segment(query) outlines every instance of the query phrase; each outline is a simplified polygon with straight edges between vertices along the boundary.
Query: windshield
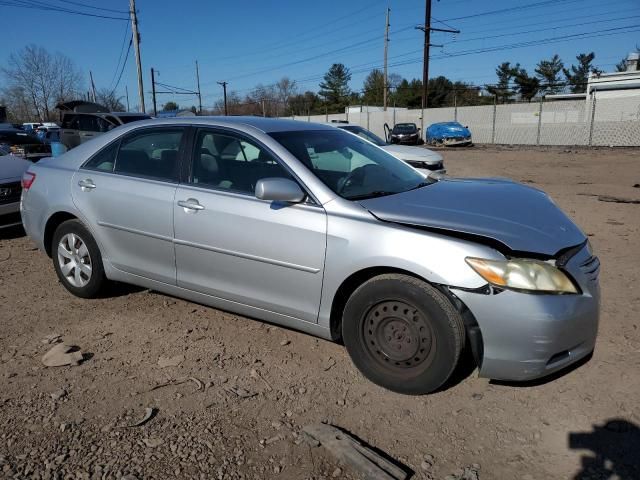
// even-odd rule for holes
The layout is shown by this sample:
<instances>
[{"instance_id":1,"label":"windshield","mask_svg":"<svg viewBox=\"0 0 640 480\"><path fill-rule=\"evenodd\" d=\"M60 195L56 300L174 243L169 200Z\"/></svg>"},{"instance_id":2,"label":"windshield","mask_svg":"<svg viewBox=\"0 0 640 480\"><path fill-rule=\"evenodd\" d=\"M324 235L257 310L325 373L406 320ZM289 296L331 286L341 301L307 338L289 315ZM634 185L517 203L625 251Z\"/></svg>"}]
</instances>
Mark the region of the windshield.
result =
<instances>
[{"instance_id":1,"label":"windshield","mask_svg":"<svg viewBox=\"0 0 640 480\"><path fill-rule=\"evenodd\" d=\"M410 123L408 124L396 124L393 129L394 134L395 133L414 133L418 130L415 124Z\"/></svg>"},{"instance_id":2,"label":"windshield","mask_svg":"<svg viewBox=\"0 0 640 480\"><path fill-rule=\"evenodd\" d=\"M348 133L336 129L331 131L323 130L276 132L269 134L313 172L329 188L342 197L351 200L363 199L394 194L425 186L425 178L408 165L368 142Z\"/></svg>"},{"instance_id":3,"label":"windshield","mask_svg":"<svg viewBox=\"0 0 640 480\"><path fill-rule=\"evenodd\" d=\"M389 144L368 130L362 127L353 125L355 126L350 126L338 127L345 130L346 130L355 134L379 146L386 146Z\"/></svg>"}]
</instances>

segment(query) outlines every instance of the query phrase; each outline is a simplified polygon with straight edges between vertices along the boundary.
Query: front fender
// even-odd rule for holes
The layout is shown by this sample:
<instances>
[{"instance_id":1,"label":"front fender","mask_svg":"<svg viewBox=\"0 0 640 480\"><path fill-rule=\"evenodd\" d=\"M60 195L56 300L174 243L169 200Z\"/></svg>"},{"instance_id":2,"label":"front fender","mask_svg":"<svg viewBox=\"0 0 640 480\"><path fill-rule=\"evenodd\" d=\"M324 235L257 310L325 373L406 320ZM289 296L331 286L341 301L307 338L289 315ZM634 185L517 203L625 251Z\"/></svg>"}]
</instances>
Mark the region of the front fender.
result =
<instances>
[{"instance_id":1,"label":"front fender","mask_svg":"<svg viewBox=\"0 0 640 480\"><path fill-rule=\"evenodd\" d=\"M323 288L319 316L319 323L324 326L330 326L331 307L337 292L342 283L352 275L365 269L380 268L403 270L422 278L431 283L457 287L467 289L475 289L487 285L485 281L466 264L465 258L469 256L493 259L500 259L504 258L499 252L487 246L441 234L416 229L406 226L380 221L371 216L358 218L329 215L326 257Z\"/></svg>"}]
</instances>

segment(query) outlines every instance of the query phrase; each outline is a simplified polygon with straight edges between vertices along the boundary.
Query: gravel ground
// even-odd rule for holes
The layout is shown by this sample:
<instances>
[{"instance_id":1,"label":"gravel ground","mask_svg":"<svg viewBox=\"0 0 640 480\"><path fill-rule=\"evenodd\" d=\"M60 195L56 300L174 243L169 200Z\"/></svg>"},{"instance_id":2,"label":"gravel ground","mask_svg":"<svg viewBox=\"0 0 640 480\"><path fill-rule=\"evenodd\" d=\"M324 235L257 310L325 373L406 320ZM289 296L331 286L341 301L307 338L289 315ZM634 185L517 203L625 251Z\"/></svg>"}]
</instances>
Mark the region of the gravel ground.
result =
<instances>
[{"instance_id":1,"label":"gravel ground","mask_svg":"<svg viewBox=\"0 0 640 480\"><path fill-rule=\"evenodd\" d=\"M640 355L639 325L640 204L611 202L609 197L640 200L640 155L637 150L474 148L443 151L449 174L464 176L507 176L548 191L588 234L602 261L603 304L598 345L592 360L548 381L525 385L498 383L476 377L467 364L445 390L429 396L411 397L390 393L366 381L354 368L342 346L305 335L138 288L117 286L104 298L90 301L73 298L57 281L51 262L18 229L0 234L0 478L157 479L178 478L283 479L360 478L357 472L337 462L321 448L311 448L300 436L302 426L324 420L345 429L414 471L416 479L640 479L639 429ZM54 333L81 349L87 358L80 366L47 368L40 359L51 347L46 337ZM150 407L154 416L142 426L129 427L141 420Z\"/></svg>"}]
</instances>

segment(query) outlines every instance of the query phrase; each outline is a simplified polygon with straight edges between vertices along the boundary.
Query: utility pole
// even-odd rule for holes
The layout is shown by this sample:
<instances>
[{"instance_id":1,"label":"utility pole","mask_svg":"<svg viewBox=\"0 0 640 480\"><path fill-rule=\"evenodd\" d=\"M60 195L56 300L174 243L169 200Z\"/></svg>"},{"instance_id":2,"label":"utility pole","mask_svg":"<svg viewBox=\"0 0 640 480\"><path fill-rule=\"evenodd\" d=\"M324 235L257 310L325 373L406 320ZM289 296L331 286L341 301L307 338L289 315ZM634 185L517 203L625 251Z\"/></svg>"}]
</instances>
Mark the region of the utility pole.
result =
<instances>
[{"instance_id":1,"label":"utility pole","mask_svg":"<svg viewBox=\"0 0 640 480\"><path fill-rule=\"evenodd\" d=\"M96 103L97 99L96 98L96 93L95 86L92 74L92 72L91 70L89 71L90 75L90 79L93 98L93 102Z\"/></svg>"},{"instance_id":2,"label":"utility pole","mask_svg":"<svg viewBox=\"0 0 640 480\"><path fill-rule=\"evenodd\" d=\"M136 63L137 65L138 87L140 107L142 113L145 113L145 106L143 85L142 70L139 42L140 38L138 30L138 24L135 4L135 0L130 0L130 13L132 25L133 42L134 46Z\"/></svg>"},{"instance_id":3,"label":"utility pole","mask_svg":"<svg viewBox=\"0 0 640 480\"><path fill-rule=\"evenodd\" d=\"M383 98L383 110L387 112L388 96L388 54L389 32L390 22L389 24L390 14L390 8L387 8L385 29L384 46L384 63Z\"/></svg>"},{"instance_id":4,"label":"utility pole","mask_svg":"<svg viewBox=\"0 0 640 480\"><path fill-rule=\"evenodd\" d=\"M225 116L228 116L227 101L227 91L226 89L228 82L224 81L222 82L216 82L223 87L224 104L224 108Z\"/></svg>"},{"instance_id":5,"label":"utility pole","mask_svg":"<svg viewBox=\"0 0 640 480\"><path fill-rule=\"evenodd\" d=\"M151 69L152 95L153 107L154 116L157 116L156 94L155 83L155 72L153 66Z\"/></svg>"},{"instance_id":6,"label":"utility pole","mask_svg":"<svg viewBox=\"0 0 640 480\"><path fill-rule=\"evenodd\" d=\"M127 112L131 111L130 110L129 101L128 86L125 86L126 97L127 107Z\"/></svg>"},{"instance_id":7,"label":"utility pole","mask_svg":"<svg viewBox=\"0 0 640 480\"><path fill-rule=\"evenodd\" d=\"M201 92L200 88L199 69L198 62L196 59L195 65L196 63L196 67L197 87L197 93L199 101L199 111L198 111L201 116L202 112L202 107Z\"/></svg>"},{"instance_id":8,"label":"utility pole","mask_svg":"<svg viewBox=\"0 0 640 480\"><path fill-rule=\"evenodd\" d=\"M434 45L430 43L430 32L435 31L453 33L460 33L460 31L456 29L443 29L431 27L431 14L432 0L426 0L425 13L425 22L424 26L417 26L416 28L424 32L424 43L423 66L423 77L422 100L422 109L427 108L428 83L429 77L429 68L430 48L431 46L438 47L442 47L442 45Z\"/></svg>"}]
</instances>

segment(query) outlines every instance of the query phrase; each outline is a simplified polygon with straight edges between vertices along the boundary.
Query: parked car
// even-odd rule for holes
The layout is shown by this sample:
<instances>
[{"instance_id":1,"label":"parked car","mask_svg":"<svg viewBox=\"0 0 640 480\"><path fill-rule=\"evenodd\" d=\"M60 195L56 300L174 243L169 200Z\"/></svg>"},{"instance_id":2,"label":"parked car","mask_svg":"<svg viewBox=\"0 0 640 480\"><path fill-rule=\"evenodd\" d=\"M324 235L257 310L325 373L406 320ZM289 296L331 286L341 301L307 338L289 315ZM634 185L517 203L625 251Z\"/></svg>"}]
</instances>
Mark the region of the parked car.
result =
<instances>
[{"instance_id":1,"label":"parked car","mask_svg":"<svg viewBox=\"0 0 640 480\"><path fill-rule=\"evenodd\" d=\"M24 174L32 163L20 157L10 154L7 146L0 145L0 230L10 227L16 226L21 224L20 208L21 186L21 181Z\"/></svg>"},{"instance_id":2,"label":"parked car","mask_svg":"<svg viewBox=\"0 0 640 480\"><path fill-rule=\"evenodd\" d=\"M400 145L393 145L388 143L370 131L360 126L341 122L331 124L337 127L355 134L375 144L397 158L417 169L426 173L434 172L447 173L444 168L443 157L439 153L420 147Z\"/></svg>"},{"instance_id":3,"label":"parked car","mask_svg":"<svg viewBox=\"0 0 640 480\"><path fill-rule=\"evenodd\" d=\"M150 116L142 113L116 112L111 112L105 107L91 102L79 101L72 101L59 104L55 107L62 112L60 140L69 150L96 136L106 132L121 125L140 120L150 119Z\"/></svg>"},{"instance_id":4,"label":"parked car","mask_svg":"<svg viewBox=\"0 0 640 480\"><path fill-rule=\"evenodd\" d=\"M36 129L36 134L37 138L41 140L43 143L50 144L53 142L60 142L60 133L61 129L57 126L53 127L54 126L46 126L42 125Z\"/></svg>"},{"instance_id":5,"label":"parked car","mask_svg":"<svg viewBox=\"0 0 640 480\"><path fill-rule=\"evenodd\" d=\"M463 145L470 145L472 142L472 135L468 128L457 122L444 122L440 123L434 123L427 128L426 135L426 143L433 145L442 145L446 146Z\"/></svg>"},{"instance_id":6,"label":"parked car","mask_svg":"<svg viewBox=\"0 0 640 480\"><path fill-rule=\"evenodd\" d=\"M419 145L424 143L420 135L420 130L415 123L399 123L394 125L389 134L389 143L394 144Z\"/></svg>"},{"instance_id":7,"label":"parked car","mask_svg":"<svg viewBox=\"0 0 640 480\"><path fill-rule=\"evenodd\" d=\"M466 345L474 354L482 376L504 380L528 380L548 375L589 355L594 348L599 314L598 262L583 232L542 191L512 181L496 179L427 178L372 143L331 126L257 117L193 117L140 122L120 127L59 157L32 165L23 177L22 218L27 234L50 257L60 282L72 294L85 298L97 296L108 280L126 282L343 342L356 366L373 382L401 393L416 394L435 391L450 377Z\"/></svg>"},{"instance_id":8,"label":"parked car","mask_svg":"<svg viewBox=\"0 0 640 480\"><path fill-rule=\"evenodd\" d=\"M28 132L35 132L35 130L39 127L43 125L42 123L34 122L28 122L22 124L22 129Z\"/></svg>"},{"instance_id":9,"label":"parked car","mask_svg":"<svg viewBox=\"0 0 640 480\"><path fill-rule=\"evenodd\" d=\"M46 157L51 156L51 147L43 142L34 135L26 132L26 131L9 126L0 126L0 146L5 146L4 151L8 150L12 154L19 156L32 161L37 161Z\"/></svg>"}]
</instances>

